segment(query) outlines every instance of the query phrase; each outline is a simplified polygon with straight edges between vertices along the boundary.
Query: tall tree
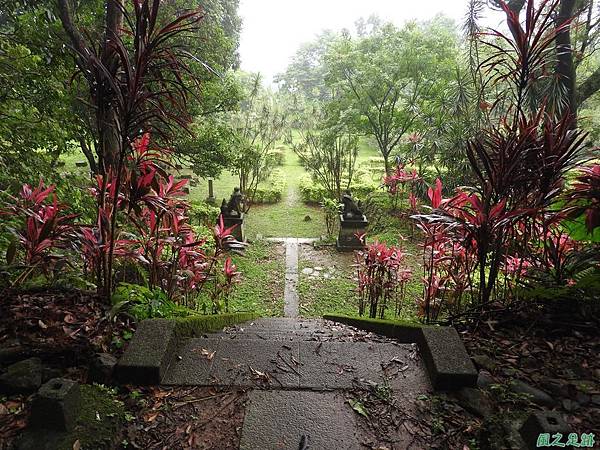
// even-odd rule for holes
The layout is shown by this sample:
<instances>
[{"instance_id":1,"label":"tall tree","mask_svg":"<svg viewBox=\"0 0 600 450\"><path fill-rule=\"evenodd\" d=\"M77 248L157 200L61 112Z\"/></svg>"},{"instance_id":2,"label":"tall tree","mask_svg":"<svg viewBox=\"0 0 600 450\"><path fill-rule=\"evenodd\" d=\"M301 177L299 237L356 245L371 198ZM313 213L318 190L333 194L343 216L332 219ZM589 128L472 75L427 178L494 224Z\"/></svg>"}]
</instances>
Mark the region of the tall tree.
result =
<instances>
[{"instance_id":1,"label":"tall tree","mask_svg":"<svg viewBox=\"0 0 600 450\"><path fill-rule=\"evenodd\" d=\"M279 74L275 77L275 82L278 83L280 90L292 94L299 94L311 101L324 101L330 97L329 89L325 82L326 68L323 60L328 51L329 47L335 40L337 35L329 30L325 30L318 35L314 40L301 45L292 58L291 62L283 73Z\"/></svg>"},{"instance_id":2,"label":"tall tree","mask_svg":"<svg viewBox=\"0 0 600 450\"><path fill-rule=\"evenodd\" d=\"M239 178L240 189L248 201L245 206L245 211L249 209L259 184L261 182L267 179L275 163L271 153L275 143L283 136L287 122L287 112L283 110L274 95L262 87L260 74L250 74L240 73L241 82L245 90L245 95L238 112L230 115L231 128L236 132L236 148L233 160L233 171Z\"/></svg>"},{"instance_id":3,"label":"tall tree","mask_svg":"<svg viewBox=\"0 0 600 450\"><path fill-rule=\"evenodd\" d=\"M420 129L423 107L436 93L440 80L451 77L456 59L456 37L451 23L439 17L430 22L422 24L410 23L400 29L391 24L375 27L371 33L360 37L353 37L347 32L332 45L325 58L328 70L327 81L340 99L340 107L348 109L345 116L354 120L356 130L374 138L384 161L386 173L391 171L390 157L408 133Z\"/></svg>"}]
</instances>

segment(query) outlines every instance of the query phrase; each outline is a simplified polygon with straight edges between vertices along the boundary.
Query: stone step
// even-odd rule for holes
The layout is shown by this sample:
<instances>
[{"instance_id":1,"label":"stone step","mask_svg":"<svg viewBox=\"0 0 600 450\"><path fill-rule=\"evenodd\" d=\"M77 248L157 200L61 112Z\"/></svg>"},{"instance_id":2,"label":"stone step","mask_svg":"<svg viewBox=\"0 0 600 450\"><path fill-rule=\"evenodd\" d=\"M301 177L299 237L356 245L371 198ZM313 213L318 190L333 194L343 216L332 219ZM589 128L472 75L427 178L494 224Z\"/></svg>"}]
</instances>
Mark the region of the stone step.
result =
<instances>
[{"instance_id":1,"label":"stone step","mask_svg":"<svg viewBox=\"0 0 600 450\"><path fill-rule=\"evenodd\" d=\"M402 344L361 342L322 342L298 340L291 342L258 339L226 339L214 338L188 339L178 349L174 359L162 380L162 384L173 385L226 386L260 387L276 389L309 389L313 390L352 389L355 379L366 379L381 384L386 378L391 387L406 392L420 394L430 390L430 384L414 344Z\"/></svg>"},{"instance_id":2,"label":"stone step","mask_svg":"<svg viewBox=\"0 0 600 450\"><path fill-rule=\"evenodd\" d=\"M249 395L241 436L240 449L249 450L280 449L298 449L303 435L307 441L307 449L361 449L356 432L356 420L354 414L342 394L329 392L291 391L271 391L253 390Z\"/></svg>"}]
</instances>

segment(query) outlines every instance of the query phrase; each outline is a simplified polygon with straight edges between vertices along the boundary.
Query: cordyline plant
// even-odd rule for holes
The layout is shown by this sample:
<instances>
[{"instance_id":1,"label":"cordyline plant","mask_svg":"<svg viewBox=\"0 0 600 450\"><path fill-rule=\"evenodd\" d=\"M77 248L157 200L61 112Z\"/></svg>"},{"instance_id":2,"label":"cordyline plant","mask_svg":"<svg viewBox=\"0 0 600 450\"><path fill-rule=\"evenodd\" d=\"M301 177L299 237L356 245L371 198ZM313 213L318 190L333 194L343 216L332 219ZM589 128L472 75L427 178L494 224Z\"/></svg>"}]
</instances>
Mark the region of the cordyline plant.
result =
<instances>
[{"instance_id":1,"label":"cordyline plant","mask_svg":"<svg viewBox=\"0 0 600 450\"><path fill-rule=\"evenodd\" d=\"M593 164L589 166L581 168L573 186L566 196L567 201L569 205L568 212L569 216L573 217L577 217L583 214L585 217L585 224L588 232L593 233L596 228L600 227L600 164Z\"/></svg>"},{"instance_id":2,"label":"cordyline plant","mask_svg":"<svg viewBox=\"0 0 600 450\"><path fill-rule=\"evenodd\" d=\"M413 216L427 236L425 245L429 258L424 310L427 321L432 318L431 311L438 312L442 300L436 291L445 282L450 282L452 272L473 278L466 284L472 292L474 306L481 308L500 296L506 296L506 290L501 288L501 275L517 257L523 263L510 276L521 275L532 254L538 254L537 263L545 267L556 266L560 260L557 241L551 237L563 214L552 209L563 191L565 175L583 161L585 133L573 128L573 118L569 111L560 113L542 97L533 102L535 88L545 75L544 67L553 59L556 35L568 27L568 21L557 23L550 19L557 6L557 1L543 1L536 10L533 0L528 0L524 26L520 23L518 17L503 1L499 2L506 13L511 37L496 31L487 33L495 39L482 42L492 48L492 55L481 64L480 70L488 76L488 81L510 95L495 103L499 116L497 124L481 131L478 137L467 143L466 152L477 184L459 191L451 198L443 200L441 196L441 183L429 192L432 200L432 214ZM459 246L447 260L442 249L448 242ZM458 280L453 282L460 291L464 283ZM447 269L448 260L457 269ZM465 257L455 257L465 251Z\"/></svg>"},{"instance_id":3,"label":"cordyline plant","mask_svg":"<svg viewBox=\"0 0 600 450\"><path fill-rule=\"evenodd\" d=\"M413 172L407 171L405 163L398 162L394 171L389 175L384 176L383 181L383 185L393 199L392 207L394 211L398 207L403 208L403 199L408 191L409 205L411 209L416 209L416 198L413 192L415 184L423 179L417 174L416 168L411 171ZM408 185L408 189L404 186ZM400 200L400 205L397 204Z\"/></svg>"},{"instance_id":4,"label":"cordyline plant","mask_svg":"<svg viewBox=\"0 0 600 450\"><path fill-rule=\"evenodd\" d=\"M382 243L375 242L366 246L365 250L355 252L355 256L358 280L359 308L359 315L363 315L368 308L369 318L384 318L386 310L393 305L395 317L399 314L404 300L406 286L412 275L412 271L404 266L405 254L401 248L396 246L388 246ZM364 242L364 234L358 237Z\"/></svg>"},{"instance_id":5,"label":"cordyline plant","mask_svg":"<svg viewBox=\"0 0 600 450\"><path fill-rule=\"evenodd\" d=\"M7 250L7 263L10 265L16 262L17 253L22 253L22 260L23 270L12 284L17 285L25 281L36 269L40 269L46 275L54 270L56 265L66 261L64 250L69 249L74 227L73 223L77 215L67 213L67 207L59 202L55 193L55 185L46 186L41 178L38 186L34 188L27 184L23 185L18 197L9 196L0 214L14 218L19 222L20 228L11 229L16 239L9 246ZM20 244L21 252L19 252L17 243Z\"/></svg>"},{"instance_id":6,"label":"cordyline plant","mask_svg":"<svg viewBox=\"0 0 600 450\"><path fill-rule=\"evenodd\" d=\"M150 135L146 134L132 142L133 154L129 155L122 174L122 184L116 204L112 203L116 181L115 177L102 189L104 181L98 176L98 188L92 189L93 195L106 195L105 207L109 211L101 210L100 220L105 220L121 211L123 215L123 226L131 224L136 233L121 230L114 240L114 256L132 260L142 266L148 274L148 288L162 290L169 300L183 300L186 306L192 306L192 299L198 297L205 284L212 283L211 296L214 305L225 299L225 304L235 277L230 270L230 262L225 271L225 283L220 278L219 271L225 245L232 239L232 228L225 228L221 220L214 230L214 250L212 254L205 253L206 240L198 238L189 223L189 205L184 199L185 193L183 189L188 180L176 181L161 168L169 163L164 159L169 153L162 149L150 147ZM88 268L98 269L109 247L96 238L100 235L101 223L94 227L83 227L79 235L81 248Z\"/></svg>"},{"instance_id":7,"label":"cordyline plant","mask_svg":"<svg viewBox=\"0 0 600 450\"><path fill-rule=\"evenodd\" d=\"M175 129L186 128L190 120L186 108L186 99L191 90L184 79L196 79L183 61L192 56L180 45L186 40L178 38L196 31L203 14L197 10L185 12L171 22L160 23L161 2L156 0L133 0L130 7L116 0L107 2L105 36L101 39L86 38L73 23L68 0L58 0L60 18L74 51L79 73L88 84L89 95L85 102L91 106L96 119L96 134L98 138L98 229L96 238L99 246L98 287L109 299L113 286L112 278L118 231L118 211L122 211L122 202L128 202L127 209L136 209L136 198L121 192L125 184L127 157L133 153L133 142L149 130L167 142Z\"/></svg>"}]
</instances>

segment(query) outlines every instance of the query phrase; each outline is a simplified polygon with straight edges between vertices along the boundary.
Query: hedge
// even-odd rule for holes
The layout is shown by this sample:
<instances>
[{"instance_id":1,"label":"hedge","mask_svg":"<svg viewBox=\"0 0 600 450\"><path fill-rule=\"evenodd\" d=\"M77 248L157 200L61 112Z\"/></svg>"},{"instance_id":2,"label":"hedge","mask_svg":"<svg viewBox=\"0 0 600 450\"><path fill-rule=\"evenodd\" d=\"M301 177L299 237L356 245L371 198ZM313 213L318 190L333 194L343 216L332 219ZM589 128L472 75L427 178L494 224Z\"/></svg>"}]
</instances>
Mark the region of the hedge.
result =
<instances>
[{"instance_id":1,"label":"hedge","mask_svg":"<svg viewBox=\"0 0 600 450\"><path fill-rule=\"evenodd\" d=\"M322 202L324 198L328 198L329 196L326 189L320 184L313 180L310 175L306 174L300 178L300 183L299 187L302 200L306 203L311 204L317 204ZM351 191L354 198L359 199L364 199L370 194L380 190L380 183L374 182L367 177L363 177L352 184Z\"/></svg>"},{"instance_id":2,"label":"hedge","mask_svg":"<svg viewBox=\"0 0 600 450\"><path fill-rule=\"evenodd\" d=\"M272 172L268 180L260 184L256 191L253 199L253 203L277 203L281 200L286 187L286 183L285 178L281 169L274 169Z\"/></svg>"}]
</instances>

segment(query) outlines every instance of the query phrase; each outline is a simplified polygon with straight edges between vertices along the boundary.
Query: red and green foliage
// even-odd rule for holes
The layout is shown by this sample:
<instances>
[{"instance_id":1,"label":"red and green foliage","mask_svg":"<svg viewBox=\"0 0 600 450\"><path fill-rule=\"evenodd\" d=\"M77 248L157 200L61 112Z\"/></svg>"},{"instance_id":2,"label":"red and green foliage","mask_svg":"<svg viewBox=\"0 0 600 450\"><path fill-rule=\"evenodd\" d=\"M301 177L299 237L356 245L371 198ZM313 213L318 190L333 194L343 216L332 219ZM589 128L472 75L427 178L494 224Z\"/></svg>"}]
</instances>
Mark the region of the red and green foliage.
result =
<instances>
[{"instance_id":1,"label":"red and green foliage","mask_svg":"<svg viewBox=\"0 0 600 450\"><path fill-rule=\"evenodd\" d=\"M166 300L196 307L196 300L205 286L209 285L210 310L215 313L228 308L227 300L239 275L230 259L223 261L226 246L234 239L231 235L233 228L225 228L221 219L214 229L214 241L212 245L199 237L189 223L189 204L185 201L183 188L188 180L177 181L162 168L168 166L168 153L158 148L150 149L150 134L145 134L132 143L133 153L128 157L119 177L110 174L106 179L99 175L95 178L96 186L89 190L101 206L96 225L75 223L76 215L66 213L67 208L58 202L53 186L45 187L42 181L36 189L24 184L20 198L11 198L3 212L21 221L21 228L15 230L25 269L13 283L20 283L38 267L47 272L59 261L64 261L72 249L80 259L83 271L96 282L101 282L103 264L112 248L112 257L119 263L138 264L147 276L147 292L161 291ZM16 244L9 251L9 264L14 258L17 248ZM108 224L118 213L120 217L113 229ZM76 264L76 257L71 253L71 260Z\"/></svg>"},{"instance_id":2,"label":"red and green foliage","mask_svg":"<svg viewBox=\"0 0 600 450\"><path fill-rule=\"evenodd\" d=\"M383 184L394 201L392 207L395 210L399 205L402 209L402 200L408 195L409 201L412 208L416 209L416 198L413 192L415 184L423 179L417 174L416 168L410 172L405 168L405 164L398 162L394 171L394 172L389 175L384 176L383 180ZM397 204L400 200L400 205Z\"/></svg>"},{"instance_id":3,"label":"red and green foliage","mask_svg":"<svg viewBox=\"0 0 600 450\"><path fill-rule=\"evenodd\" d=\"M98 156L98 166L96 196L98 204L97 234L93 237L89 232L85 240L97 248L86 253L97 258L93 265L96 272L98 289L109 299L113 288L113 270L122 213L134 211L141 217L140 208L149 207L157 214L169 206L159 203L175 195L182 185L164 184L158 187L153 171L159 172L159 164L147 162L160 156L137 151L148 147L149 131L166 143L170 141L176 129L185 129L190 121L187 111L187 97L191 93L189 83L195 79L185 62L192 56L182 45L186 37L196 30L202 17L200 10L183 12L171 22L161 20L162 2L147 0L134 1L128 6L115 1L107 3L107 26L104 37L94 37L88 33L85 37L72 23L68 2L59 0L60 17L72 45L80 75L88 85L90 113L95 115ZM124 26L115 25L123 18Z\"/></svg>"},{"instance_id":4,"label":"red and green foliage","mask_svg":"<svg viewBox=\"0 0 600 450\"><path fill-rule=\"evenodd\" d=\"M582 214L585 216L585 224L588 232L591 233L600 226L600 164L595 164L581 168L575 182L567 196L568 201L571 205L569 211L571 215L576 217Z\"/></svg>"},{"instance_id":5,"label":"red and green foliage","mask_svg":"<svg viewBox=\"0 0 600 450\"><path fill-rule=\"evenodd\" d=\"M420 313L428 320L435 320L443 306L451 313L459 313L461 300L468 294L471 307L484 308L495 300L510 299L518 278L525 276L533 268L552 271L556 282L564 281L563 263L568 255L577 249L559 225L566 215L554 207L564 191L566 175L585 160L584 132L573 128L573 115L549 103L548 97L533 95L539 92L535 88L545 76L544 68L551 58L556 36L568 23L555 23L550 18L558 2L544 1L538 8L529 0L524 26L504 2L500 3L507 16L512 38L495 31L491 31L492 40L483 42L492 49L492 55L481 64L480 70L487 75L490 83L510 95L498 98L494 105L497 121L467 143L466 151L476 182L472 187L459 189L453 197L443 200L441 182L437 179L435 189L429 189L432 213L414 216L425 235L425 293Z\"/></svg>"},{"instance_id":6,"label":"red and green foliage","mask_svg":"<svg viewBox=\"0 0 600 450\"><path fill-rule=\"evenodd\" d=\"M66 206L58 202L54 185L46 187L42 179L35 189L27 184L23 185L19 197L9 197L4 208L0 211L0 215L5 215L15 219L18 224L17 228L11 229L16 240L12 242L7 251L7 263L11 264L17 261L17 253L22 257L23 270L12 284L20 284L37 269L41 270L46 275L53 272L57 265L63 265L66 261L65 251L69 248L74 227L73 223L77 215L68 213Z\"/></svg>"},{"instance_id":7,"label":"red and green foliage","mask_svg":"<svg viewBox=\"0 0 600 450\"><path fill-rule=\"evenodd\" d=\"M388 246L382 243L375 242L367 245L366 249L355 253L358 281L359 307L359 313L362 317L368 307L369 318L384 318L385 311L393 305L396 317L401 309L405 295L405 288L412 275L411 270L405 266L405 254L400 246Z\"/></svg>"}]
</instances>

